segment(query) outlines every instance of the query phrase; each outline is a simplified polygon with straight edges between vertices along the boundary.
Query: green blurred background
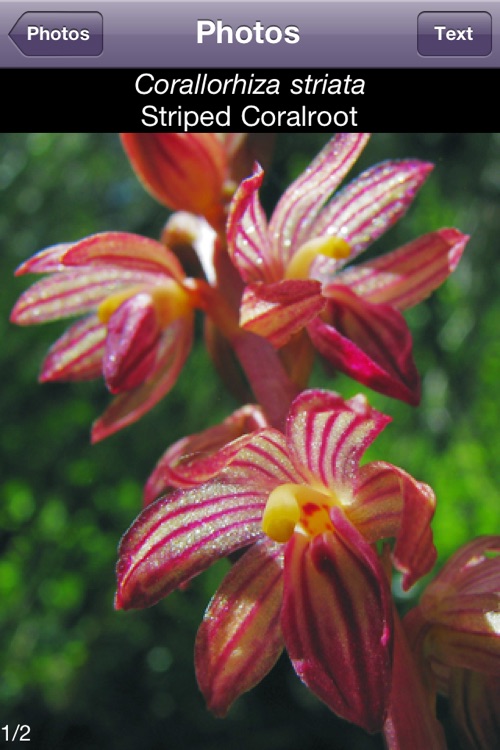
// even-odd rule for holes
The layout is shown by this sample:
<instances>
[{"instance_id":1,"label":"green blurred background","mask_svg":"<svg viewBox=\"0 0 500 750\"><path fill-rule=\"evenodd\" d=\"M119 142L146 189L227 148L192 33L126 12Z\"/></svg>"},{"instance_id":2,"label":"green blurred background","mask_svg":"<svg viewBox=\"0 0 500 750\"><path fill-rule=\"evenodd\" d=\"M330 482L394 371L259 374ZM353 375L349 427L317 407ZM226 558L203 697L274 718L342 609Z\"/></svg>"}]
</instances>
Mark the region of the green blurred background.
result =
<instances>
[{"instance_id":1,"label":"green blurred background","mask_svg":"<svg viewBox=\"0 0 500 750\"><path fill-rule=\"evenodd\" d=\"M142 190L113 134L4 134L0 167L1 316L1 367L0 592L0 726L29 725L31 745L42 750L108 748L161 750L348 750L380 748L380 742L339 722L301 686L285 656L261 685L237 702L225 720L216 720L206 711L194 677L192 651L197 625L224 569L224 563L198 578L186 592L177 592L150 610L126 613L113 611L114 570L118 540L140 510L142 485L165 448L175 440L219 421L237 406L221 387L201 345L193 352L178 384L166 400L137 424L91 448L88 438L90 425L110 400L101 383L38 385L37 376L44 354L66 324L19 329L8 322L10 308L32 279L12 277L16 266L42 247L109 229L131 231L157 237L167 213ZM371 402L395 419L367 454L399 465L434 487L439 501L434 527L441 563L461 544L476 534L500 533L500 278L496 257L500 233L500 134L375 134L351 176L382 159L413 156L437 165L406 217L374 246L373 253L385 252L422 233L452 225L473 235L456 274L430 300L406 314L415 338L415 358L423 379L423 400L418 410L370 393ZM262 198L269 212L283 189L327 140L327 135L280 135ZM318 369L314 382L351 395L362 389L343 378L329 379ZM400 596L403 609L411 602Z\"/></svg>"}]
</instances>

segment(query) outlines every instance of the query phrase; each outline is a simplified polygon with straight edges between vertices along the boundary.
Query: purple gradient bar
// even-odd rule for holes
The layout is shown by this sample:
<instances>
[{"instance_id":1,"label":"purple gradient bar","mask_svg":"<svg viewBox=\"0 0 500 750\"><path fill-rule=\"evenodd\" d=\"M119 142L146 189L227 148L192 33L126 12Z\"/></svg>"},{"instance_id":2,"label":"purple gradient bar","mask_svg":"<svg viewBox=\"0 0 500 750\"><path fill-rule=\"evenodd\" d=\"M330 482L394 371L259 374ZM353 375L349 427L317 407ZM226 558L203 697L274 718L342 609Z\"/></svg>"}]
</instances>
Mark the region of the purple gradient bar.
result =
<instances>
[{"instance_id":1,"label":"purple gradient bar","mask_svg":"<svg viewBox=\"0 0 500 750\"><path fill-rule=\"evenodd\" d=\"M493 19L492 50L488 56L455 55L425 56L418 53L417 24L420 13L434 11L459 13L472 11L469 3L448 0L412 2L356 0L252 2L191 1L159 2L132 0L69 0L65 3L46 0L4 0L0 4L0 33L4 38L0 46L0 67L20 68L40 67L201 69L218 68L244 68L255 69L292 68L352 69L359 68L500 68L500 0L488 0L477 4L479 10ZM25 12L98 12L103 18L103 51L98 57L82 56L60 56L26 57L8 35ZM264 28L297 26L301 38L297 43L271 41L277 32L271 33L267 42L258 39L256 31L247 42L248 32L240 32L240 41L218 43L216 35L206 36L201 44L197 42L197 24L199 20L218 22L225 26L254 28L258 21Z\"/></svg>"}]
</instances>

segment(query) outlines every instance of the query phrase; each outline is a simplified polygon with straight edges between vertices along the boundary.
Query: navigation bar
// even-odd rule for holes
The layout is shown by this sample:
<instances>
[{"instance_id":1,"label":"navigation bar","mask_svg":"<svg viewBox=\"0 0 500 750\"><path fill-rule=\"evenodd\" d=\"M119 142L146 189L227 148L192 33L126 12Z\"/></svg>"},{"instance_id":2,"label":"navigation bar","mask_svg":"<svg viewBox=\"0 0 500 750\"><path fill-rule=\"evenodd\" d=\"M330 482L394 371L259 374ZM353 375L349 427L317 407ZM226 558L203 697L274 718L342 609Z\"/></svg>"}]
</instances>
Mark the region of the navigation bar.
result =
<instances>
[{"instance_id":1,"label":"navigation bar","mask_svg":"<svg viewBox=\"0 0 500 750\"><path fill-rule=\"evenodd\" d=\"M475 2L475 11L463 2L354 2L260 2L239 4L235 2L109 2L39 2L27 4L3 1L0 5L0 34L5 37L0 47L0 67L191 68L241 68L262 69L295 67L306 59L309 68L401 68L500 67L499 19L500 1Z\"/></svg>"}]
</instances>

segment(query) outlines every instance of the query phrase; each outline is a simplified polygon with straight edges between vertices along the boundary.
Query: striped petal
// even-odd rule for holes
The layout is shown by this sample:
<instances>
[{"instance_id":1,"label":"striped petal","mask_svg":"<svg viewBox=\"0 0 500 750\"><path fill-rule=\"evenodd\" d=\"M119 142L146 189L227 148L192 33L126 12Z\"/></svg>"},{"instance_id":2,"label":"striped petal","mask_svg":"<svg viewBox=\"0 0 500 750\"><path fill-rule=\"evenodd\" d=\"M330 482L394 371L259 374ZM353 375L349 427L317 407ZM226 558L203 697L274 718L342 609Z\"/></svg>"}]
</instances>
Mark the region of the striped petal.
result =
<instances>
[{"instance_id":1,"label":"striped petal","mask_svg":"<svg viewBox=\"0 0 500 750\"><path fill-rule=\"evenodd\" d=\"M412 339L407 325L401 314L390 305L370 303L359 297L346 287L332 285L323 288L323 294L330 299L328 324L318 317L309 324L308 331L314 345L319 352L332 366L374 390L414 405L420 402L420 380L412 356Z\"/></svg>"},{"instance_id":2,"label":"striped petal","mask_svg":"<svg viewBox=\"0 0 500 750\"><path fill-rule=\"evenodd\" d=\"M102 376L102 362L106 330L96 316L92 315L74 324L51 347L42 367L40 378L42 382L67 380L88 380Z\"/></svg>"},{"instance_id":3,"label":"striped petal","mask_svg":"<svg viewBox=\"0 0 500 750\"><path fill-rule=\"evenodd\" d=\"M466 629L470 627L467 621L464 626L463 620L456 623L456 627L433 625L431 635L426 642L426 655L432 660L434 656L438 660L451 667L457 667L500 676L500 634L491 626L490 632L476 632ZM500 618L497 610L493 615L492 620Z\"/></svg>"},{"instance_id":4,"label":"striped petal","mask_svg":"<svg viewBox=\"0 0 500 750\"><path fill-rule=\"evenodd\" d=\"M140 273L105 267L101 268L88 267L63 271L42 279L34 284L20 296L11 313L11 321L20 325L30 325L83 314L92 310L113 292L127 286L133 287L150 284L156 280L149 274Z\"/></svg>"},{"instance_id":5,"label":"striped petal","mask_svg":"<svg viewBox=\"0 0 500 750\"><path fill-rule=\"evenodd\" d=\"M29 273L50 273L63 270L62 258L72 243L59 243L59 244L43 249L27 260L22 263L16 270L15 275L17 276Z\"/></svg>"},{"instance_id":6,"label":"striped petal","mask_svg":"<svg viewBox=\"0 0 500 750\"><path fill-rule=\"evenodd\" d=\"M500 538L495 536L478 538L466 545L450 558L445 567L428 586L421 599L420 608L424 616L432 625L432 650L436 656L447 664L500 675L500 556Z\"/></svg>"},{"instance_id":7,"label":"striped petal","mask_svg":"<svg viewBox=\"0 0 500 750\"><path fill-rule=\"evenodd\" d=\"M400 310L406 309L415 305L423 300L439 287L456 268L469 238L455 229L444 229L424 235L410 242L402 247L375 260L367 262L341 272L335 281L345 285L368 302L377 303L388 303Z\"/></svg>"},{"instance_id":8,"label":"striped petal","mask_svg":"<svg viewBox=\"0 0 500 750\"><path fill-rule=\"evenodd\" d=\"M418 580L432 569L437 555L433 542L431 524L435 509L435 495L429 486L416 480L401 469L385 462L373 462L364 466L360 470L354 496L354 504L346 510L350 520L367 540L373 542L392 537L396 539L393 555L394 564L403 575L403 587L406 591Z\"/></svg>"},{"instance_id":9,"label":"striped petal","mask_svg":"<svg viewBox=\"0 0 500 750\"><path fill-rule=\"evenodd\" d=\"M494 592L500 595L500 556L495 553L500 553L500 536L492 535L477 537L464 545L452 555L448 561L438 574L439 589L444 583L452 590L460 592L460 596ZM427 590L431 596L434 588L432 582ZM436 603L441 602L441 597L437 596Z\"/></svg>"},{"instance_id":10,"label":"striped petal","mask_svg":"<svg viewBox=\"0 0 500 750\"><path fill-rule=\"evenodd\" d=\"M423 183L432 169L433 165L414 160L384 162L365 171L334 197L330 204L323 209L309 231L309 237L332 236L340 237L348 243L351 250L349 261L355 258L402 217L412 202L417 191ZM314 268L324 282L346 261L323 261L320 257Z\"/></svg>"},{"instance_id":11,"label":"striped petal","mask_svg":"<svg viewBox=\"0 0 500 750\"><path fill-rule=\"evenodd\" d=\"M188 491L180 491L154 502L145 509L125 535L120 545L117 569L118 585L116 597L116 609L140 608L150 606L208 567L214 562L253 542L262 535L260 524L265 500L261 493L215 481Z\"/></svg>"},{"instance_id":12,"label":"striped petal","mask_svg":"<svg viewBox=\"0 0 500 750\"><path fill-rule=\"evenodd\" d=\"M459 732L460 746L464 750L491 750L500 746L500 677L459 669L452 669L450 676L449 696L452 718Z\"/></svg>"},{"instance_id":13,"label":"striped petal","mask_svg":"<svg viewBox=\"0 0 500 750\"><path fill-rule=\"evenodd\" d=\"M200 432L181 439L175 443L163 454L149 478L145 486L144 501L146 505L154 500L171 487L189 487L208 480L214 476L210 458L229 443L244 435L262 428L266 425L266 419L260 407L253 405L246 405L236 411L219 424ZM208 474L202 472L200 477L200 466L207 464Z\"/></svg>"},{"instance_id":14,"label":"striped petal","mask_svg":"<svg viewBox=\"0 0 500 750\"><path fill-rule=\"evenodd\" d=\"M296 533L286 548L282 624L286 646L296 672L306 685L338 715L372 732L381 731L388 706L391 683L392 613L387 580L373 549L343 517L339 509L331 509L336 532L328 532L310 540Z\"/></svg>"},{"instance_id":15,"label":"striped petal","mask_svg":"<svg viewBox=\"0 0 500 750\"><path fill-rule=\"evenodd\" d=\"M198 683L210 710L217 716L224 716L233 702L242 694L260 682L275 664L283 649L283 640L280 623L283 583L283 547L266 540L260 540L241 557L228 574L209 605L197 635L195 650L195 664Z\"/></svg>"},{"instance_id":16,"label":"striped petal","mask_svg":"<svg viewBox=\"0 0 500 750\"><path fill-rule=\"evenodd\" d=\"M255 487L267 493L271 492L279 484L298 481L299 476L290 459L284 436L278 430L267 428L251 435L238 439L217 454L214 458L225 463L224 477L231 482L244 484L248 487Z\"/></svg>"},{"instance_id":17,"label":"striped petal","mask_svg":"<svg viewBox=\"0 0 500 750\"><path fill-rule=\"evenodd\" d=\"M97 442L105 438L136 421L159 402L175 384L191 348L193 335L192 316L173 322L163 333L158 349L157 364L154 374L142 385L130 391L118 395L100 418L94 423L91 436L92 442Z\"/></svg>"},{"instance_id":18,"label":"striped petal","mask_svg":"<svg viewBox=\"0 0 500 750\"><path fill-rule=\"evenodd\" d=\"M346 504L352 501L352 492L360 459L366 449L391 419L370 407L365 398L358 396L347 401L337 394L319 390L312 390L302 393L292 404L287 424L287 440L294 465L304 474L306 481L314 486L320 482L323 486L339 492L339 499Z\"/></svg>"},{"instance_id":19,"label":"striped petal","mask_svg":"<svg viewBox=\"0 0 500 750\"><path fill-rule=\"evenodd\" d=\"M285 268L293 254L306 240L311 238L311 225L329 196L335 191L345 176L358 158L368 141L370 135L361 133L342 133L335 136L316 157L310 165L288 188L279 200L269 224L269 235L273 244L272 249L274 260Z\"/></svg>"},{"instance_id":20,"label":"striped petal","mask_svg":"<svg viewBox=\"0 0 500 750\"><path fill-rule=\"evenodd\" d=\"M173 477L175 485L186 488L198 485L217 476L224 477L225 481L259 490L268 494L279 484L297 481L298 475L289 458L284 436L276 429L268 428L235 439L213 454L186 457L186 465L178 470L174 467L168 474Z\"/></svg>"},{"instance_id":21,"label":"striped petal","mask_svg":"<svg viewBox=\"0 0 500 750\"><path fill-rule=\"evenodd\" d=\"M242 278L248 283L263 281L277 281L283 276L283 269L271 256L271 247L269 237L267 221L259 199L258 191L262 183L264 172L257 164L254 173L251 177L242 181L235 194L230 206L227 224L227 236L228 250L232 261L237 268Z\"/></svg>"},{"instance_id":22,"label":"striped petal","mask_svg":"<svg viewBox=\"0 0 500 750\"><path fill-rule=\"evenodd\" d=\"M72 245L64 256L63 261L65 266L99 265L110 265L115 267L148 272L170 276L182 283L185 275L181 265L174 254L160 243L143 236L122 232L106 232L88 237Z\"/></svg>"},{"instance_id":23,"label":"striped petal","mask_svg":"<svg viewBox=\"0 0 500 750\"><path fill-rule=\"evenodd\" d=\"M466 633L484 634L486 636L495 635L499 642L496 648L500 649L500 592L497 587L492 589L488 592L474 593L468 593L459 588L447 595L441 585L436 586L435 594L437 601L433 603L430 589L434 588L431 584L422 598L421 606L426 617L429 605L440 608L435 618L439 624ZM430 620L433 614L428 614Z\"/></svg>"},{"instance_id":24,"label":"striped petal","mask_svg":"<svg viewBox=\"0 0 500 750\"><path fill-rule=\"evenodd\" d=\"M244 328L265 338L277 348L284 346L292 336L303 328L315 317L320 313L325 306L326 302L321 293L321 287L318 281L303 280L286 280L270 284L251 284L245 288L240 310L240 325Z\"/></svg>"},{"instance_id":25,"label":"striped petal","mask_svg":"<svg viewBox=\"0 0 500 750\"><path fill-rule=\"evenodd\" d=\"M151 296L146 293L140 293L124 301L109 318L103 362L103 373L106 384L112 394L129 391L142 385L152 373L155 368L161 331L157 313Z\"/></svg>"}]
</instances>

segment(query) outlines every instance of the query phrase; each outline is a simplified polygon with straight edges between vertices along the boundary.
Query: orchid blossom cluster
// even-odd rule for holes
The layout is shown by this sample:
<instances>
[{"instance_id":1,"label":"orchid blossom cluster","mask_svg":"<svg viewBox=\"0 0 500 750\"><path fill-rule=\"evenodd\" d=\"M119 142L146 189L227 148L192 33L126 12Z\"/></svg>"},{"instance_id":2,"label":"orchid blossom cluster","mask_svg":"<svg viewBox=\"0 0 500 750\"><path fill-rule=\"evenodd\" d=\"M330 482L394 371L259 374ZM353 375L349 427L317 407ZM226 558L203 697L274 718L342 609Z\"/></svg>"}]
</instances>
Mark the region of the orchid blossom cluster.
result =
<instances>
[{"instance_id":1,"label":"orchid blossom cluster","mask_svg":"<svg viewBox=\"0 0 500 750\"><path fill-rule=\"evenodd\" d=\"M44 275L21 296L12 313L13 322L26 325L68 317L77 319L50 349L40 373L43 381L103 378L114 399L92 428L92 440L100 440L139 419L173 389L192 346L195 314L205 315L205 344L224 383L243 400L242 406L218 425L212 425L169 446L146 483L143 510L123 538L119 547L117 609L149 607L222 558L229 558L231 567L207 608L195 642L195 672L208 708L223 717L237 698L264 678L285 648L298 676L334 713L372 733L381 732L389 749L447 748L444 732L436 717L436 695L447 695L463 749L488 750L500 742L500 537L478 538L457 553L426 588L417 607L400 619L390 590L394 570L407 590L431 571L437 558L430 526L436 503L432 488L382 459L361 464L363 454L390 421L361 394L347 400L335 392L307 388L315 358L373 390L416 406L420 399L420 382L412 351L412 338L402 312L424 300L455 270L469 238L453 227L430 232L378 258L359 261L362 252L404 215L433 166L413 159L382 162L340 187L368 142L368 134L340 134L332 138L309 166L283 193L268 221L258 197L273 143L270 135L182 134L121 134L123 147L138 177L156 199L173 211L159 240L114 230L42 250L17 270Z\"/></svg>"}]
</instances>

